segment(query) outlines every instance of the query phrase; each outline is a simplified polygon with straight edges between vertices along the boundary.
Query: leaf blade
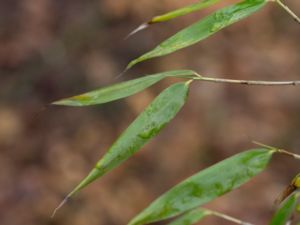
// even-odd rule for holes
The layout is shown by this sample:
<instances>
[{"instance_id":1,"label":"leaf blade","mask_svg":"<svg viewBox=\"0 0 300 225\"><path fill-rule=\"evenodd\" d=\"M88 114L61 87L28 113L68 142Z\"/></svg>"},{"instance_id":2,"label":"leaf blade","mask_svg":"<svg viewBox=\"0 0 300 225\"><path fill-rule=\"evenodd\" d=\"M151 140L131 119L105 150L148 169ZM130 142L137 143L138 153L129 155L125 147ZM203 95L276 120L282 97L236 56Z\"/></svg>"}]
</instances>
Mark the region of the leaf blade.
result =
<instances>
[{"instance_id":1,"label":"leaf blade","mask_svg":"<svg viewBox=\"0 0 300 225\"><path fill-rule=\"evenodd\" d=\"M166 55L179 50L183 48L187 47L207 38L222 29L250 15L255 12L261 8L266 4L266 0L245 0L241 2L219 10L214 13L195 23L185 28L163 42L153 49L139 57L131 61L128 65L126 69L129 69L138 63L149 59Z\"/></svg>"},{"instance_id":2,"label":"leaf blade","mask_svg":"<svg viewBox=\"0 0 300 225\"><path fill-rule=\"evenodd\" d=\"M183 106L188 95L188 89L189 91L188 83L176 83L165 90L153 100L153 101L131 124L121 135L110 148L106 154L99 160L94 168L67 197L68 198L75 194L92 182L120 164L131 156L152 138L157 135L160 131L169 121L173 119Z\"/></svg>"},{"instance_id":3,"label":"leaf blade","mask_svg":"<svg viewBox=\"0 0 300 225\"><path fill-rule=\"evenodd\" d=\"M280 207L276 212L273 217L270 223L270 225L285 225L290 218L292 214L295 209L297 203L297 199L299 194L300 193L296 192L292 194L283 202L282 203Z\"/></svg>"},{"instance_id":4,"label":"leaf blade","mask_svg":"<svg viewBox=\"0 0 300 225\"><path fill-rule=\"evenodd\" d=\"M195 75L194 71L188 70L173 70L175 71L170 71L154 74L131 80L119 83L92 91L82 94L67 98L56 101L51 104L55 105L74 106L76 107L87 106L106 103L130 96L139 92L153 85L163 79L167 77L179 77L183 78Z\"/></svg>"},{"instance_id":5,"label":"leaf blade","mask_svg":"<svg viewBox=\"0 0 300 225\"><path fill-rule=\"evenodd\" d=\"M220 1L221 0L203 0L199 2L192 4L189 5L167 13L153 17L148 23L149 24L164 22L173 19L177 17L186 15L195 11L197 11L203 9L212 5Z\"/></svg>"},{"instance_id":6,"label":"leaf blade","mask_svg":"<svg viewBox=\"0 0 300 225\"><path fill-rule=\"evenodd\" d=\"M269 149L255 149L240 153L222 161L192 176L174 187L153 202L144 210L129 222L129 225L141 225L166 219L200 206L240 186L265 169L274 151ZM224 171L221 174L220 171Z\"/></svg>"},{"instance_id":7,"label":"leaf blade","mask_svg":"<svg viewBox=\"0 0 300 225\"><path fill-rule=\"evenodd\" d=\"M145 29L151 25L156 23L165 22L184 15L203 9L212 5L220 1L218 0L203 0L197 3L191 4L187 6L168 12L154 17L150 20L147 22L142 24L127 35L126 39L131 36L135 34L140 31Z\"/></svg>"}]
</instances>

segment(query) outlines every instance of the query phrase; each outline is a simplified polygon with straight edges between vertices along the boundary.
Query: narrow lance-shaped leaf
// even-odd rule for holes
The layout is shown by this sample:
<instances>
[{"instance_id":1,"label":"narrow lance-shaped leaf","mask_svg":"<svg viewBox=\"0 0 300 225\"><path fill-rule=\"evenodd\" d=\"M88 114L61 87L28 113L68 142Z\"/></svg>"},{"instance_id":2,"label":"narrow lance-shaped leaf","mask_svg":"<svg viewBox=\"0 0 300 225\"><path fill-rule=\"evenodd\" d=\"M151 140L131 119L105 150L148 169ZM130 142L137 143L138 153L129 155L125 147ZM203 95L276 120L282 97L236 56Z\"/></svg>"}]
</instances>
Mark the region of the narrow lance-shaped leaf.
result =
<instances>
[{"instance_id":1,"label":"narrow lance-shaped leaf","mask_svg":"<svg viewBox=\"0 0 300 225\"><path fill-rule=\"evenodd\" d=\"M222 9L217 11L201 20L182 30L163 42L155 48L147 53L132 61L128 64L127 69L131 68L133 66L138 63L152 58L161 56L169 54L183 48L187 47L200 41L212 35L218 31L246 17L250 15L261 8L266 4L267 0L246 0L241 2Z\"/></svg>"},{"instance_id":2,"label":"narrow lance-shaped leaf","mask_svg":"<svg viewBox=\"0 0 300 225\"><path fill-rule=\"evenodd\" d=\"M273 149L255 149L237 154L210 167L200 172L180 183L157 199L148 207L133 219L128 225L141 225L169 218L175 216L204 204L236 188L240 186L265 169L272 155L276 151Z\"/></svg>"},{"instance_id":3,"label":"narrow lance-shaped leaf","mask_svg":"<svg viewBox=\"0 0 300 225\"><path fill-rule=\"evenodd\" d=\"M145 23L141 25L129 34L128 37L146 28L150 25L156 23L164 22L170 20L171 20L177 17L183 16L190 13L203 9L212 5L220 1L218 0L203 0L196 3L192 4L189 5L167 13L153 17L152 19Z\"/></svg>"},{"instance_id":4,"label":"narrow lance-shaped leaf","mask_svg":"<svg viewBox=\"0 0 300 225\"><path fill-rule=\"evenodd\" d=\"M119 83L106 87L79 95L64 99L53 102L52 104L58 105L75 106L86 106L105 103L124 98L137 93L167 77L175 77L188 78L194 76L195 72L188 70L177 70L175 71L169 71L155 74Z\"/></svg>"},{"instance_id":5,"label":"narrow lance-shaped leaf","mask_svg":"<svg viewBox=\"0 0 300 225\"><path fill-rule=\"evenodd\" d=\"M283 201L280 207L275 214L272 219L270 225L286 225L295 209L295 208L297 204L297 200L299 197L299 192L294 192L296 193L291 194L288 198Z\"/></svg>"},{"instance_id":6,"label":"narrow lance-shaped leaf","mask_svg":"<svg viewBox=\"0 0 300 225\"><path fill-rule=\"evenodd\" d=\"M192 210L186 213L178 218L172 222L167 225L191 225L196 223L200 221L206 217L207 216L211 214L211 212L205 209L202 208L198 209Z\"/></svg>"},{"instance_id":7,"label":"narrow lance-shaped leaf","mask_svg":"<svg viewBox=\"0 0 300 225\"><path fill-rule=\"evenodd\" d=\"M150 24L155 23L164 22L175 18L181 16L203 9L216 3L220 1L218 0L203 0L201 1L187 6L158 16L153 17L148 23Z\"/></svg>"},{"instance_id":8,"label":"narrow lance-shaped leaf","mask_svg":"<svg viewBox=\"0 0 300 225\"><path fill-rule=\"evenodd\" d=\"M120 164L131 156L153 137L157 135L164 126L175 116L185 103L188 93L188 89L189 82L184 83L178 83L171 86L165 90L157 97L153 101L133 122L122 134L110 148L108 151L96 165L94 169L89 174L68 196L69 197L73 195L92 182L112 169Z\"/></svg>"}]
</instances>

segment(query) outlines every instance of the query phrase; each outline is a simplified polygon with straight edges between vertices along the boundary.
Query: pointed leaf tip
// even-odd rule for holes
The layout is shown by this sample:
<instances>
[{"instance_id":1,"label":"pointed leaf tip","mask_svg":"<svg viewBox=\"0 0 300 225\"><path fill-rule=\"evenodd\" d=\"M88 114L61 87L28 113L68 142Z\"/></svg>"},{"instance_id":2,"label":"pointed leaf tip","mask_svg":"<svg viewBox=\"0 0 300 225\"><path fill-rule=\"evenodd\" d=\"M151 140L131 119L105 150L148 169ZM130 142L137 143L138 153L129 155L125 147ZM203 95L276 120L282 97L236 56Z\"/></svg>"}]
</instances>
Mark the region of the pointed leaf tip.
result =
<instances>
[{"instance_id":1,"label":"pointed leaf tip","mask_svg":"<svg viewBox=\"0 0 300 225\"><path fill-rule=\"evenodd\" d=\"M125 40L137 33L149 27L149 23L144 23L142 24L135 29L131 32L125 37Z\"/></svg>"},{"instance_id":2,"label":"pointed leaf tip","mask_svg":"<svg viewBox=\"0 0 300 225\"><path fill-rule=\"evenodd\" d=\"M61 203L54 209L52 214L51 217L51 218L55 218L54 217L60 208L64 207L62 206L66 204L69 198L69 196L68 196L66 197L65 197Z\"/></svg>"}]
</instances>

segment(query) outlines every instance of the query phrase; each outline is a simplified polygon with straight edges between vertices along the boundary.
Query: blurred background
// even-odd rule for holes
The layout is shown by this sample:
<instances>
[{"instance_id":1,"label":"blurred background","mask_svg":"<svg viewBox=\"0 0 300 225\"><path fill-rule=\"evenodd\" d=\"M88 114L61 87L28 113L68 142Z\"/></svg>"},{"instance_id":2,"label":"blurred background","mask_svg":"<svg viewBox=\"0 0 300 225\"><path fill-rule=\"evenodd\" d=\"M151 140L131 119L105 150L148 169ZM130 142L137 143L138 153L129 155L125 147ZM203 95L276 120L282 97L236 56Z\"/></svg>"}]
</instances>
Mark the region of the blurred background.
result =
<instances>
[{"instance_id":1,"label":"blurred background","mask_svg":"<svg viewBox=\"0 0 300 225\"><path fill-rule=\"evenodd\" d=\"M52 220L49 216L66 194L83 178L118 136L158 93L177 80L167 79L141 93L122 100L98 106L84 108L50 107L43 111L44 106L53 101L117 82L139 77L145 74L177 69L192 69L207 76L237 79L286 80L299 79L300 65L300 26L283 10L274 3L270 3L262 10L249 18L226 29L198 44L165 57L141 63L120 78L116 78L130 60L140 55L179 30L222 6L237 1L225 1L208 9L162 24L156 25L124 41L125 36L140 24L156 15L196 1L151 0L92 0L88 1L78 0L0 0L0 221L1 225L31 225L35 224L68 225L124 225L153 200L171 187L194 173L238 152L255 147L251 142L254 140L300 153L300 116L300 87L295 86L277 87L260 87L193 82L189 99L183 110L178 115L161 133L125 163L85 189L61 209ZM275 156L267 170L242 187L208 204L208 208L217 210L256 224L267 224L273 212L275 198L300 169L297 161L286 156ZM299 15L300 11L300 1L286 0L287 4ZM213 218L209 218L200 223L213 225L229 223Z\"/></svg>"}]
</instances>

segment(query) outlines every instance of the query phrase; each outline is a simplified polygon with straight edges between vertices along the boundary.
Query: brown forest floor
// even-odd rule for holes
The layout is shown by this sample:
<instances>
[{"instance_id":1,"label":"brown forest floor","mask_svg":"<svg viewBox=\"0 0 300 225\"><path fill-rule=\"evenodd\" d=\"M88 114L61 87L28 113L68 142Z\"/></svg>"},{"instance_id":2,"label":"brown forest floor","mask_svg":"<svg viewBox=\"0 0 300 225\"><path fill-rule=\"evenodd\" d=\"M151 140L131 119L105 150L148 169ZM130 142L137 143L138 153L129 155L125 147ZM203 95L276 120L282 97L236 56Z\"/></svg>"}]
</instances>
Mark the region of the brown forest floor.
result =
<instances>
[{"instance_id":1,"label":"brown forest floor","mask_svg":"<svg viewBox=\"0 0 300 225\"><path fill-rule=\"evenodd\" d=\"M87 173L102 154L134 118L161 90L175 80L169 79L139 94L123 100L95 107L81 108L54 107L40 112L44 105L54 100L76 94L115 82L114 78L125 67L127 62L148 50L178 30L212 11L214 7L146 30L125 41L124 37L135 27L152 16L194 1L152 0L100 0L96 1L70 0L0 0L0 225L33 225L37 224L66 225L123 225L164 191L193 173L231 155L253 147L252 140L288 149L299 153L300 143L300 87L246 87L222 84L194 83L186 106L169 126L158 136L127 162L87 188L60 210L54 219L49 219L52 211L60 201ZM162 58L149 61L138 65L117 81L138 77L144 74L174 69L192 69L204 74L223 78L285 80L300 79L300 27L281 9L272 3L261 11L241 22L192 47ZM279 192L300 169L299 162L287 157L275 157L268 169L262 174L241 188L209 204L209 207L257 224L267 224L272 212L273 202ZM287 4L300 15L300 2L289 0ZM208 219L203 224L216 225L228 223L214 219Z\"/></svg>"}]
</instances>

